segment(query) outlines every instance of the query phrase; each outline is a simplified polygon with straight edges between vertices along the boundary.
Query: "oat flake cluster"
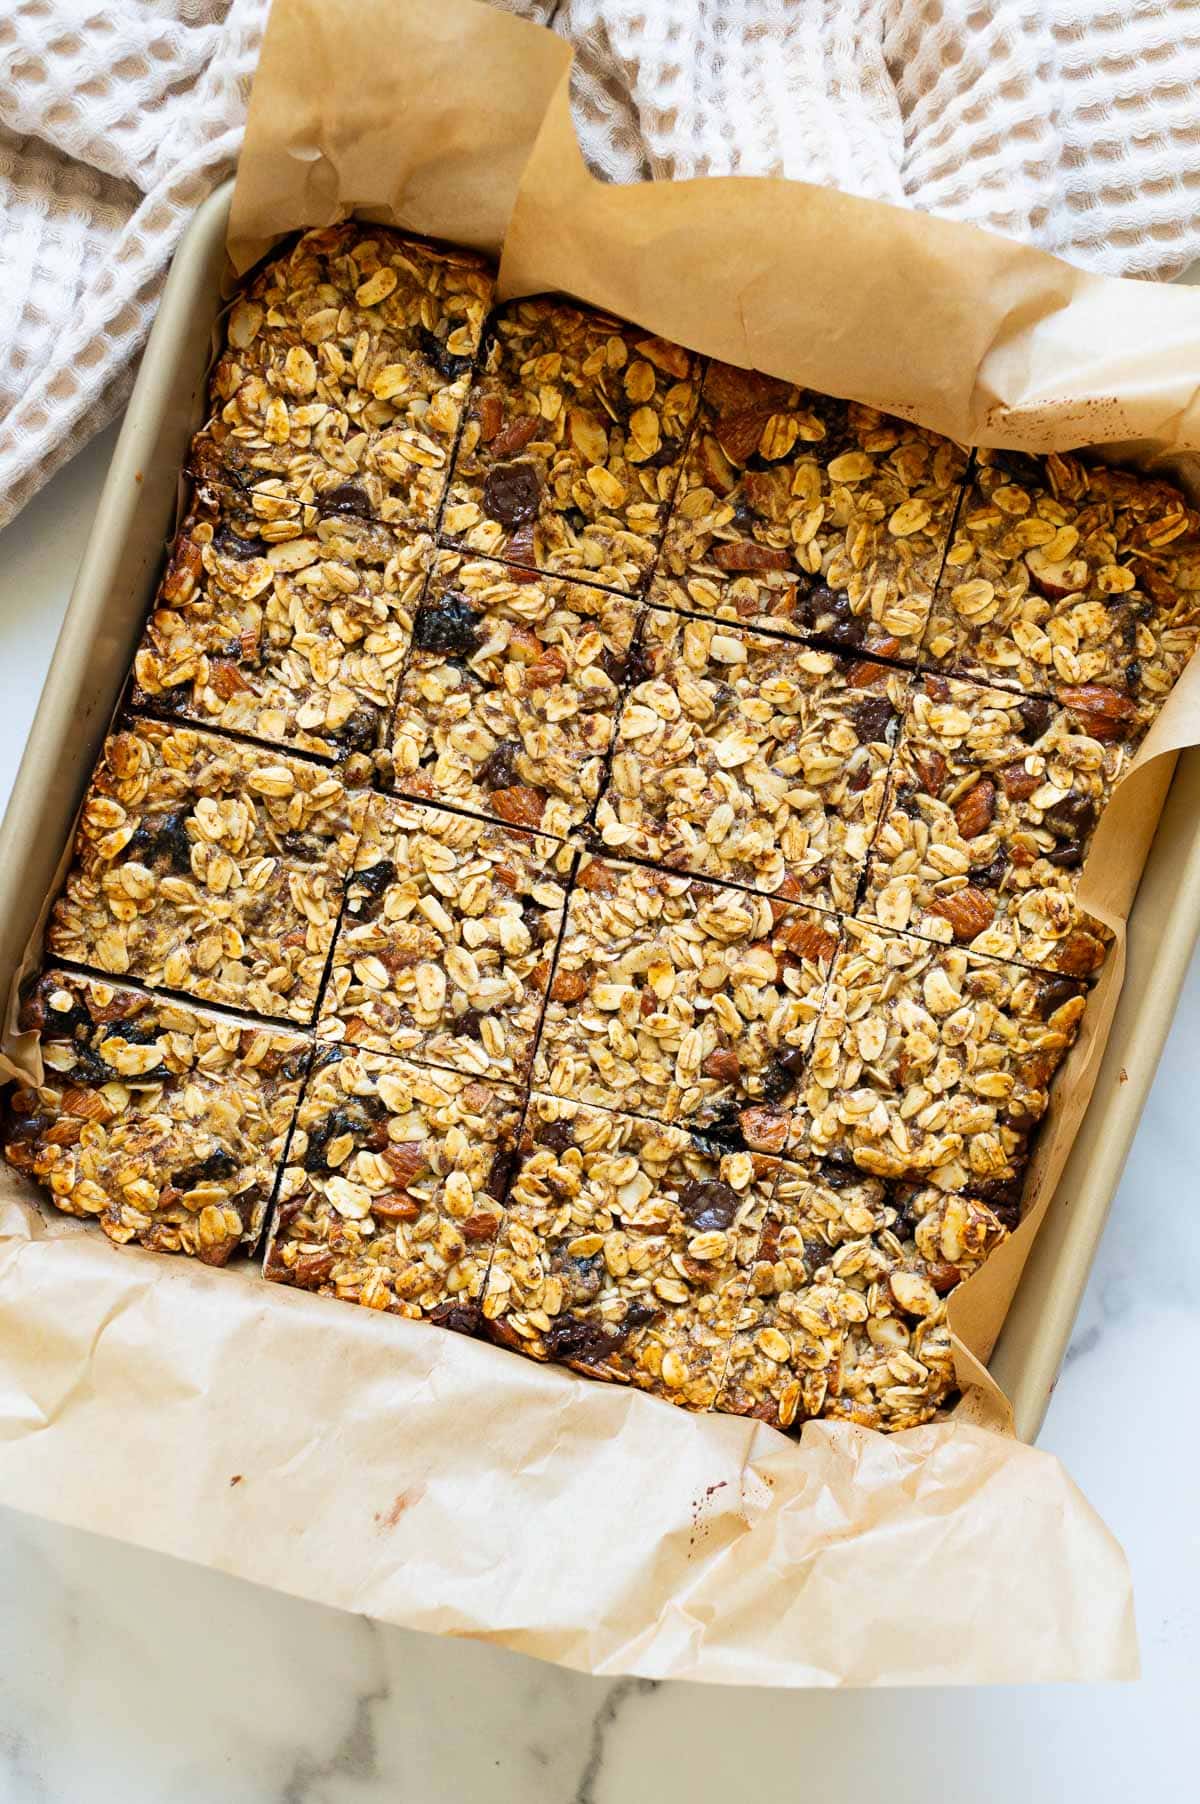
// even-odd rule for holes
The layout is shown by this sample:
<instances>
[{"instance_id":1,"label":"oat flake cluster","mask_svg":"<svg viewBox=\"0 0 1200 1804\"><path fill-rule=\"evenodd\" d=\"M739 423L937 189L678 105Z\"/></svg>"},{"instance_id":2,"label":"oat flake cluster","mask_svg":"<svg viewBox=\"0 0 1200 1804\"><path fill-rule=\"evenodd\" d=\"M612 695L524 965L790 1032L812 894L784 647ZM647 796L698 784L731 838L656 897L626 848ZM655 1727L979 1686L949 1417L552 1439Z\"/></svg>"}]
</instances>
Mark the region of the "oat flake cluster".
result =
<instances>
[{"instance_id":1,"label":"oat flake cluster","mask_svg":"<svg viewBox=\"0 0 1200 1804\"><path fill-rule=\"evenodd\" d=\"M39 1037L43 1079L9 1097L4 1152L66 1212L96 1219L112 1240L223 1264L240 1250L260 1255L267 1279L470 1334L701 1410L748 1414L789 1430L820 1414L892 1430L929 1419L955 1388L946 1300L1018 1223L1030 1151L1108 938L1074 903L1095 825L1200 635L1200 518L1170 484L1069 457L966 452L922 427L696 356L628 323L545 296L493 309L492 271L475 255L348 223L305 235L262 268L232 306L191 461L192 498L138 646L123 708L95 768L22 1022Z\"/></svg>"}]
</instances>

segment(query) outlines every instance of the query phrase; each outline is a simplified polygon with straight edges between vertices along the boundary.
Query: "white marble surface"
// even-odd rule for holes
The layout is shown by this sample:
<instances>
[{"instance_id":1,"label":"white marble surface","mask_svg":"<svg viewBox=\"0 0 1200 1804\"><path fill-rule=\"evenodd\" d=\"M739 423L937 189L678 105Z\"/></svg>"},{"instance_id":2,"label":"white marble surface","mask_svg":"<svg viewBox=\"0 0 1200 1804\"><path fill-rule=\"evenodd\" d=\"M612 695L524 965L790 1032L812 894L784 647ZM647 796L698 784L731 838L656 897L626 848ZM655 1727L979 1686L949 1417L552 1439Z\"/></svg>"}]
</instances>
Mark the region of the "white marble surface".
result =
<instances>
[{"instance_id":1,"label":"white marble surface","mask_svg":"<svg viewBox=\"0 0 1200 1804\"><path fill-rule=\"evenodd\" d=\"M444 1642L374 1625L96 1538L0 1511L0 1804L539 1804L711 1804L740 1796L774 1804L813 1794L824 1804L855 1804L886 1795L892 1804L1111 1804L1131 1798L1174 1804L1197 1797L1193 1723L1200 1670L1200 1474L1190 1383L1200 1365L1200 1214L1194 1131L1200 1100L1200 958L1196 962L1114 1210L1042 1439L1064 1462L1128 1549L1135 1575L1146 1676L1137 1685L907 1693L787 1694L594 1681L482 1646ZM7 796L106 466L111 435L85 452L0 539L0 801Z\"/></svg>"}]
</instances>

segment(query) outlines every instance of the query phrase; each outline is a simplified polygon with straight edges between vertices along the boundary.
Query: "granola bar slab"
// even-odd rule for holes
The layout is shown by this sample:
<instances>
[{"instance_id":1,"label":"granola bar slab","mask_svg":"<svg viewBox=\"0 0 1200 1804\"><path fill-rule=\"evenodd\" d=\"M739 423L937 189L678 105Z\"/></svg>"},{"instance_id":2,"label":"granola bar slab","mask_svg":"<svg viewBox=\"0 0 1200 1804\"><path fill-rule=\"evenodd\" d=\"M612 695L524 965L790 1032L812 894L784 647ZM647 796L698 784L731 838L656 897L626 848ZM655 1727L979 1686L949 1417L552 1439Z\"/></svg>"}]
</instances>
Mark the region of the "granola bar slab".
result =
<instances>
[{"instance_id":1,"label":"granola bar slab","mask_svg":"<svg viewBox=\"0 0 1200 1804\"><path fill-rule=\"evenodd\" d=\"M837 918L676 873L584 857L579 868L549 995L535 1069L536 1086L554 1094L650 1117L770 1152L782 1151L837 940Z\"/></svg>"},{"instance_id":2,"label":"granola bar slab","mask_svg":"<svg viewBox=\"0 0 1200 1804\"><path fill-rule=\"evenodd\" d=\"M495 315L454 464L443 524L446 535L467 548L520 565L630 591L641 588L657 551L696 404L699 362L691 353L608 316L549 297L517 301Z\"/></svg>"},{"instance_id":3,"label":"granola bar slab","mask_svg":"<svg viewBox=\"0 0 1200 1804\"><path fill-rule=\"evenodd\" d=\"M562 843L492 822L376 796L350 878L318 1029L322 1037L493 1077L521 1077L529 1066L564 908L566 885L574 855Z\"/></svg>"},{"instance_id":4,"label":"granola bar slab","mask_svg":"<svg viewBox=\"0 0 1200 1804\"><path fill-rule=\"evenodd\" d=\"M85 800L66 883L52 910L46 942L50 955L255 1013L311 1022L341 902L343 878L351 866L369 795L346 787L327 767L187 727L135 719L107 740Z\"/></svg>"},{"instance_id":5,"label":"granola bar slab","mask_svg":"<svg viewBox=\"0 0 1200 1804\"><path fill-rule=\"evenodd\" d=\"M927 628L924 660L962 675L1041 692L1057 692L1063 702L1095 715L1094 737L1122 739L1150 725L1195 648L1200 632L1200 516L1172 484L1057 453L1043 460L1001 451L980 451Z\"/></svg>"},{"instance_id":6,"label":"granola bar slab","mask_svg":"<svg viewBox=\"0 0 1200 1804\"><path fill-rule=\"evenodd\" d=\"M813 646L744 631L724 622L689 618L654 609L647 613L639 645L639 672L647 672L625 698L610 776L595 819L605 848L832 908L851 910L883 801L892 748L909 681L902 672L864 659L852 660Z\"/></svg>"},{"instance_id":7,"label":"granola bar slab","mask_svg":"<svg viewBox=\"0 0 1200 1804\"><path fill-rule=\"evenodd\" d=\"M188 1253L211 1265L223 1265L240 1245L253 1246L259 1237L312 1048L303 1036L243 1023L97 979L51 969L40 978L22 1010L21 1027L40 1034L45 1082L38 1088L18 1086L9 1100L3 1148L9 1162L44 1185L60 1210L95 1220L118 1245L134 1241L155 1251Z\"/></svg>"},{"instance_id":8,"label":"granola bar slab","mask_svg":"<svg viewBox=\"0 0 1200 1804\"><path fill-rule=\"evenodd\" d=\"M426 245L384 228L350 222L304 234L290 251L266 264L235 302L227 320L227 344L211 379L211 417L192 445L192 469L207 480L343 510L433 528L444 493L450 458L494 286L491 268L472 253Z\"/></svg>"},{"instance_id":9,"label":"granola bar slab","mask_svg":"<svg viewBox=\"0 0 1200 1804\"><path fill-rule=\"evenodd\" d=\"M1007 1230L990 1208L972 1199L924 1187L894 1187L846 1168L807 1171L790 1164L783 1168L757 1254L716 1409L756 1417L786 1430L817 1416L848 1419L869 1427L894 1431L929 1420L954 1389L954 1368L947 1316L947 1297L1006 1237Z\"/></svg>"},{"instance_id":10,"label":"granola bar slab","mask_svg":"<svg viewBox=\"0 0 1200 1804\"><path fill-rule=\"evenodd\" d=\"M621 1380L692 1409L708 1409L717 1393L778 1163L746 1151L723 1151L676 1128L534 1094L530 1103L519 1162L482 1307L492 1337L535 1358L557 1360L594 1377Z\"/></svg>"},{"instance_id":11,"label":"granola bar slab","mask_svg":"<svg viewBox=\"0 0 1200 1804\"><path fill-rule=\"evenodd\" d=\"M432 538L343 514L304 519L298 508L266 520L229 492L201 488L177 539L134 663L132 705L336 758L372 754L391 708L410 637L412 620L433 550Z\"/></svg>"},{"instance_id":12,"label":"granola bar slab","mask_svg":"<svg viewBox=\"0 0 1200 1804\"><path fill-rule=\"evenodd\" d=\"M917 655L949 536L966 460L958 446L914 424L714 361L705 376L700 409L652 591L652 599L686 611L806 637L820 636L845 649L861 648L911 661Z\"/></svg>"},{"instance_id":13,"label":"granola bar slab","mask_svg":"<svg viewBox=\"0 0 1200 1804\"><path fill-rule=\"evenodd\" d=\"M1085 977L1100 966L1109 934L1098 921L1076 914L1074 897L1095 826L1115 784L1131 762L1135 748L1128 742L1092 737L1087 730L1092 718L1041 698L928 675L915 684L893 767L889 802L874 845L860 917L983 953Z\"/></svg>"},{"instance_id":14,"label":"granola bar slab","mask_svg":"<svg viewBox=\"0 0 1200 1804\"><path fill-rule=\"evenodd\" d=\"M300 1108L280 1189L280 1203L264 1267L266 1278L412 1318L428 1318L459 1329L472 1327L502 1215L502 1199L520 1124L521 1100L517 1091L464 1074L435 1069L357 1049L319 1048Z\"/></svg>"},{"instance_id":15,"label":"granola bar slab","mask_svg":"<svg viewBox=\"0 0 1200 1804\"><path fill-rule=\"evenodd\" d=\"M1051 1079L1075 1038L1086 1000L1083 985L1064 976L1036 971L847 920L812 1043L794 1123L792 1146L803 1157L848 1161L872 1176L929 1182L941 1190L967 1193L994 1208L1017 1206L1032 1131L1047 1109Z\"/></svg>"},{"instance_id":16,"label":"granola bar slab","mask_svg":"<svg viewBox=\"0 0 1200 1804\"><path fill-rule=\"evenodd\" d=\"M628 599L598 587L516 572L496 562L439 552L428 593L417 612L412 650L400 688L385 773L400 792L434 800L448 800L493 816L562 835L583 822L597 797L636 621L636 606Z\"/></svg>"}]
</instances>

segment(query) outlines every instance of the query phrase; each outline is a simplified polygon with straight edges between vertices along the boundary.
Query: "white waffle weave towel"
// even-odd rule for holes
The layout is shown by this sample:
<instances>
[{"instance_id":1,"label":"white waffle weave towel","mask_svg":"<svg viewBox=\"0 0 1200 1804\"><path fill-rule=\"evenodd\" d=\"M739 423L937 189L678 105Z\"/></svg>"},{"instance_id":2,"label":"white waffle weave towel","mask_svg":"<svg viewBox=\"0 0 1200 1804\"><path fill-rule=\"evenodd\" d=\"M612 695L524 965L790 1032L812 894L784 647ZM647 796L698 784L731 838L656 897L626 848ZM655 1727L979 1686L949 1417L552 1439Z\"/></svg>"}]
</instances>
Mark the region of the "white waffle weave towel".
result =
<instances>
[{"instance_id":1,"label":"white waffle weave towel","mask_svg":"<svg viewBox=\"0 0 1200 1804\"><path fill-rule=\"evenodd\" d=\"M1096 270L1167 278L1200 256L1200 0L622 0L497 0L509 10L550 23L576 45L575 111L584 148L598 173L625 181L709 173L780 173L994 227ZM4 0L0 13L0 526L123 403L173 249L192 210L234 162L268 0Z\"/></svg>"}]
</instances>

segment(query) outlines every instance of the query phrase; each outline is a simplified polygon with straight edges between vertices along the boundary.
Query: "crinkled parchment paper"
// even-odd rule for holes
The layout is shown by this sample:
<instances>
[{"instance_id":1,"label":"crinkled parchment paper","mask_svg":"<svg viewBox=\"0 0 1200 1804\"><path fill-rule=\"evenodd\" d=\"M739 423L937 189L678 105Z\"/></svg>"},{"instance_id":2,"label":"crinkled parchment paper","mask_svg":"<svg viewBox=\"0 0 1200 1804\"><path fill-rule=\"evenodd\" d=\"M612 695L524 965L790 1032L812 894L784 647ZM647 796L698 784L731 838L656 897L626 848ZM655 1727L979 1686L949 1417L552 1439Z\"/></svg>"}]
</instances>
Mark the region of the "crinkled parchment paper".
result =
<instances>
[{"instance_id":1,"label":"crinkled parchment paper","mask_svg":"<svg viewBox=\"0 0 1200 1804\"><path fill-rule=\"evenodd\" d=\"M951 1303L964 1401L951 1419L890 1437L840 1424L809 1423L798 1444L756 1422L690 1414L451 1334L263 1284L252 1268L219 1272L110 1245L83 1225L43 1214L13 1173L0 1176L0 1500L406 1626L485 1639L591 1671L764 1684L879 1684L1132 1677L1138 1669L1129 1575L1120 1549L1055 1459L1013 1439L1007 1403L983 1367L1089 1096L1121 986L1122 930L1178 748L1200 742L1200 665L1181 683L1100 826L1082 897L1118 934L1038 1145L1027 1221ZM244 271L284 233L354 213L499 254L505 295L560 288L706 352L908 415L964 441L1040 450L1114 444L1143 463L1200 450L1200 295L1092 276L997 236L799 184L746 178L607 188L588 175L570 126L567 49L549 33L467 0L276 0L257 79L230 227L231 258ZM67 804L47 810L43 828L61 843L71 820ZM30 1052L10 1034L5 1052L19 1066ZM113 598L136 611L146 594Z\"/></svg>"}]
</instances>

